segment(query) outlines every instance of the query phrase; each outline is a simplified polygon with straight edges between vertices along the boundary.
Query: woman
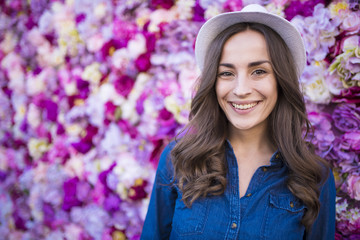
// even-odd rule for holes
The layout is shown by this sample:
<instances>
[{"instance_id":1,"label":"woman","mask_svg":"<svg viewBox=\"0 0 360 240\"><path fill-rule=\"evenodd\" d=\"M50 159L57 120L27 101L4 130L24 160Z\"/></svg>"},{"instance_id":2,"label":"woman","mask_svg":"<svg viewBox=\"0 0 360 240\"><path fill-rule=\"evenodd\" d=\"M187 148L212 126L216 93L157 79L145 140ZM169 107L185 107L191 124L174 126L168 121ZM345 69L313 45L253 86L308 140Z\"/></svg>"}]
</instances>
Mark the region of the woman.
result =
<instances>
[{"instance_id":1,"label":"woman","mask_svg":"<svg viewBox=\"0 0 360 240\"><path fill-rule=\"evenodd\" d=\"M143 239L334 239L335 223L335 189L333 176L326 162L309 150L307 143L303 139L303 133L308 133L310 125L307 119L305 106L299 87L298 79L306 63L305 50L299 33L289 22L280 17L267 12L264 8L258 5L249 5L240 12L225 13L217 16L205 23L199 32L195 48L196 60L202 72L197 92L192 102L189 124L185 128L183 136L167 146L160 159L149 207L142 234Z\"/></svg>"}]
</instances>

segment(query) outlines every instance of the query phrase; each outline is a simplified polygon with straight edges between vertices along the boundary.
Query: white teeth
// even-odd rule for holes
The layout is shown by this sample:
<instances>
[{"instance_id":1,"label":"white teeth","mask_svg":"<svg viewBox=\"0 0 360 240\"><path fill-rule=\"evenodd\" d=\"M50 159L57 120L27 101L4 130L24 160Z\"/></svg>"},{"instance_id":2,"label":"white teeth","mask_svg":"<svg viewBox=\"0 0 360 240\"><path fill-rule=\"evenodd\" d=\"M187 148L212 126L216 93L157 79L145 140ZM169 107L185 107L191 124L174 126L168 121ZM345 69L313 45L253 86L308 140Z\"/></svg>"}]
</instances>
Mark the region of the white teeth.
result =
<instances>
[{"instance_id":1,"label":"white teeth","mask_svg":"<svg viewBox=\"0 0 360 240\"><path fill-rule=\"evenodd\" d=\"M257 106L257 102L253 103L247 104L240 104L240 105L233 103L231 104L237 109L239 109L244 110L249 109L255 106L256 104Z\"/></svg>"}]
</instances>

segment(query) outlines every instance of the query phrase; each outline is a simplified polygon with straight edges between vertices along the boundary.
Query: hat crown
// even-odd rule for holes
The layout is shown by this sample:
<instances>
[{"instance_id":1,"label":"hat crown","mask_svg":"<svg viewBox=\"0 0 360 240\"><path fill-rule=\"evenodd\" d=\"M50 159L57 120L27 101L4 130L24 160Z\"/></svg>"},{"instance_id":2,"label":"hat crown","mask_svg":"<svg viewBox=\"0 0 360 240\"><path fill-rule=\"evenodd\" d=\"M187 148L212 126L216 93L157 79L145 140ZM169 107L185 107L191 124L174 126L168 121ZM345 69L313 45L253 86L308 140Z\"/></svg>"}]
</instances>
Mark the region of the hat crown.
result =
<instances>
[{"instance_id":1,"label":"hat crown","mask_svg":"<svg viewBox=\"0 0 360 240\"><path fill-rule=\"evenodd\" d=\"M268 11L262 6L258 4L250 4L246 6L240 11L243 12L261 12L268 13Z\"/></svg>"}]
</instances>

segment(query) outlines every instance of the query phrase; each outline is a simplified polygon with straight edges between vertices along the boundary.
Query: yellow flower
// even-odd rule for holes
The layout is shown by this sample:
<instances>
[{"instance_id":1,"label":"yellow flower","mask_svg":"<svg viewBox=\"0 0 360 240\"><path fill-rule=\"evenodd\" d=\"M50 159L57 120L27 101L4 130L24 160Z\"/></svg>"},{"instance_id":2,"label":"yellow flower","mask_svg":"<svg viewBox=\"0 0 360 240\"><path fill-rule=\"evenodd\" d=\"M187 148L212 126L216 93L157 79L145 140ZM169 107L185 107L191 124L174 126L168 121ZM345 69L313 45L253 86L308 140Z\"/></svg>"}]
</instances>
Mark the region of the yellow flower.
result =
<instances>
[{"instance_id":1,"label":"yellow flower","mask_svg":"<svg viewBox=\"0 0 360 240\"><path fill-rule=\"evenodd\" d=\"M347 10L349 7L348 2L347 4L344 0L343 2L339 2L335 4L331 4L330 7L330 11L332 16L337 16L341 14L341 10Z\"/></svg>"},{"instance_id":2,"label":"yellow flower","mask_svg":"<svg viewBox=\"0 0 360 240\"><path fill-rule=\"evenodd\" d=\"M120 231L117 230L113 232L112 235L112 239L115 240L126 240L126 237L124 233Z\"/></svg>"}]
</instances>

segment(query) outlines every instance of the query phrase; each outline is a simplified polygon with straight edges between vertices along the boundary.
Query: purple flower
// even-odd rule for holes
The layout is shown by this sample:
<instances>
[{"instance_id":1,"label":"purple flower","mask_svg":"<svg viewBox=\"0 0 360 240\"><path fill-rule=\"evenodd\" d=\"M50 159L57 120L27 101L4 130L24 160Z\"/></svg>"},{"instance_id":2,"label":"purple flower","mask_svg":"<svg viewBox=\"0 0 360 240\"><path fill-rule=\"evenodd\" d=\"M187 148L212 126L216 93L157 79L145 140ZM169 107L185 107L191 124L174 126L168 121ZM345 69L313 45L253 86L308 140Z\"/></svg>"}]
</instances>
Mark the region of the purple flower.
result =
<instances>
[{"instance_id":1,"label":"purple flower","mask_svg":"<svg viewBox=\"0 0 360 240\"><path fill-rule=\"evenodd\" d=\"M63 183L64 198L63 201L62 209L66 211L70 211L72 207L79 206L81 205L81 200L80 202L77 198L77 185L79 181L80 180L76 177L69 179Z\"/></svg>"},{"instance_id":2,"label":"purple flower","mask_svg":"<svg viewBox=\"0 0 360 240\"><path fill-rule=\"evenodd\" d=\"M76 80L76 85L79 93L78 93L77 97L82 99L86 99L88 96L90 91L89 88L89 82L87 81L82 80L82 79L77 77Z\"/></svg>"},{"instance_id":3,"label":"purple flower","mask_svg":"<svg viewBox=\"0 0 360 240\"><path fill-rule=\"evenodd\" d=\"M115 79L114 85L117 92L121 95L125 97L127 97L130 92L132 89L134 85L135 81L134 79L126 75L124 75L122 76L116 80Z\"/></svg>"},{"instance_id":4,"label":"purple flower","mask_svg":"<svg viewBox=\"0 0 360 240\"><path fill-rule=\"evenodd\" d=\"M113 212L119 210L120 203L121 201L118 195L110 193L105 199L104 204L103 202L104 208L104 209L110 212Z\"/></svg>"},{"instance_id":5,"label":"purple flower","mask_svg":"<svg viewBox=\"0 0 360 240\"><path fill-rule=\"evenodd\" d=\"M33 103L44 110L46 120L53 121L54 123L57 119L58 111L58 105L53 101L45 98L44 94L40 94L36 96L35 96L33 101L35 102Z\"/></svg>"},{"instance_id":6,"label":"purple flower","mask_svg":"<svg viewBox=\"0 0 360 240\"><path fill-rule=\"evenodd\" d=\"M354 104L342 104L336 106L334 111L332 115L332 117L334 121L335 126L340 130L344 132L349 132L358 131L360 128L360 107L356 107L356 105Z\"/></svg>"},{"instance_id":7,"label":"purple flower","mask_svg":"<svg viewBox=\"0 0 360 240\"><path fill-rule=\"evenodd\" d=\"M79 201L83 202L87 202L90 198L91 187L89 183L85 181L80 181L77 183L76 190L76 196Z\"/></svg>"},{"instance_id":8,"label":"purple flower","mask_svg":"<svg viewBox=\"0 0 360 240\"><path fill-rule=\"evenodd\" d=\"M330 152L333 147L333 143L335 139L335 135L333 133L331 129L331 118L329 114L323 113L311 112L307 115L314 128L314 132L309 134L308 139L315 145L317 153L322 157L324 157Z\"/></svg>"},{"instance_id":9,"label":"purple flower","mask_svg":"<svg viewBox=\"0 0 360 240\"><path fill-rule=\"evenodd\" d=\"M79 152L83 154L87 153L92 147L92 143L87 141L82 141L82 140L78 142L71 143L72 148L73 147Z\"/></svg>"},{"instance_id":10,"label":"purple flower","mask_svg":"<svg viewBox=\"0 0 360 240\"><path fill-rule=\"evenodd\" d=\"M6 181L5 180L7 176L7 173L4 171L0 170L0 182Z\"/></svg>"},{"instance_id":11,"label":"purple flower","mask_svg":"<svg viewBox=\"0 0 360 240\"><path fill-rule=\"evenodd\" d=\"M43 201L42 211L43 209L44 216L44 220L43 220L45 225L46 225L50 228L52 228L55 218L55 210L51 204L44 202Z\"/></svg>"}]
</instances>

